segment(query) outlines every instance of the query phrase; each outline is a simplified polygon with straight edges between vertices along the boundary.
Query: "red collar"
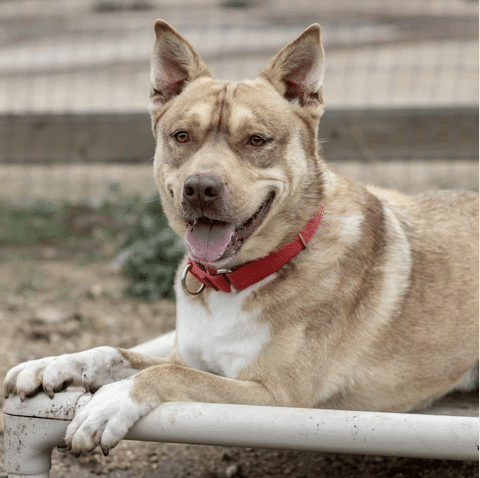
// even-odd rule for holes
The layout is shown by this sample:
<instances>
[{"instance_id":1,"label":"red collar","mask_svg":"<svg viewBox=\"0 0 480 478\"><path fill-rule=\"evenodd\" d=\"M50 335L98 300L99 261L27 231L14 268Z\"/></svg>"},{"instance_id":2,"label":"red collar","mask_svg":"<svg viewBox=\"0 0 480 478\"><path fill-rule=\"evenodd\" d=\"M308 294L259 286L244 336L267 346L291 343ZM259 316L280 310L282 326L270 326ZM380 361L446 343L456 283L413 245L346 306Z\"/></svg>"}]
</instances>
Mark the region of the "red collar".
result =
<instances>
[{"instance_id":1,"label":"red collar","mask_svg":"<svg viewBox=\"0 0 480 478\"><path fill-rule=\"evenodd\" d=\"M294 240L281 249L277 250L262 258L247 263L229 270L222 269L216 270L193 261L189 258L185 269L182 276L182 286L184 291L189 295L195 295L201 293L205 287L208 287L225 292L232 292L232 288L238 291L246 288L262 280L277 271L291 260L300 252L304 249L316 231L321 221L323 214L323 207L320 207L314 217ZM194 292L187 290L185 281L189 271L198 281L203 284L198 291Z\"/></svg>"}]
</instances>

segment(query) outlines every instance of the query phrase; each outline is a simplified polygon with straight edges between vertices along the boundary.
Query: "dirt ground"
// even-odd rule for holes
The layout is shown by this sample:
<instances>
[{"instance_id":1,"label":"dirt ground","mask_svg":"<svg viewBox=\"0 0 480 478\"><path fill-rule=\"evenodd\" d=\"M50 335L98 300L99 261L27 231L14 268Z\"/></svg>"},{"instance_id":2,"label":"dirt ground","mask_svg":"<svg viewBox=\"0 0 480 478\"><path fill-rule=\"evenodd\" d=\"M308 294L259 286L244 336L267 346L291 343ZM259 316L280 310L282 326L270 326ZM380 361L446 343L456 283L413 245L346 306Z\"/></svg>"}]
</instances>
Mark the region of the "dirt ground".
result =
<instances>
[{"instance_id":1,"label":"dirt ground","mask_svg":"<svg viewBox=\"0 0 480 478\"><path fill-rule=\"evenodd\" d=\"M64 256L53 247L11 248L0 250L0 376L2 380L8 369L19 362L48 355L71 352L104 344L129 347L174 328L175 307L172 302L143 303L124 294L125 281L109 262L83 264L80 258ZM249 449L191 445L165 444L124 441L105 458L99 451L80 458L57 452L53 454L52 478L81 478L98 475L120 478L135 477L143 478L164 477L232 478L239 477L259 478L270 477L334 477L341 478L366 477L478 478L478 463L329 454L306 452ZM0 477L5 477L2 439L0 447ZM3 415L0 414L0 434L3 434Z\"/></svg>"}]
</instances>

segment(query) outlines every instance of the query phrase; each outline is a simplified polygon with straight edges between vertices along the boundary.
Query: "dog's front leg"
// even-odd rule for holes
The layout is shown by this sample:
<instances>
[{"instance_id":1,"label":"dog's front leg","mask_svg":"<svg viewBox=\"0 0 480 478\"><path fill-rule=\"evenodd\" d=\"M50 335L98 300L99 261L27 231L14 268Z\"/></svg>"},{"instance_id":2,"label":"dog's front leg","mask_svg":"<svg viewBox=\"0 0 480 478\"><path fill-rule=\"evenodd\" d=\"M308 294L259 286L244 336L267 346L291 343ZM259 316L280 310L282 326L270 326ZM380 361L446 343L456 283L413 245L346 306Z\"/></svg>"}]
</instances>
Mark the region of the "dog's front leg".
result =
<instances>
[{"instance_id":1,"label":"dog's front leg","mask_svg":"<svg viewBox=\"0 0 480 478\"><path fill-rule=\"evenodd\" d=\"M151 367L132 377L102 387L90 400L79 404L75 418L67 430L66 441L69 448L76 454L89 452L99 445L105 455L123 438L134 423L164 402L177 401L195 401L215 403L231 403L257 405L277 405L271 392L262 383L254 381L242 381L218 376L175 364L167 364Z\"/></svg>"},{"instance_id":2,"label":"dog's front leg","mask_svg":"<svg viewBox=\"0 0 480 478\"><path fill-rule=\"evenodd\" d=\"M62 390L70 386L83 386L87 392L94 392L104 385L128 377L149 366L165 363L165 359L146 356L134 352L107 346L103 346L80 352L35 360L20 364L10 370L5 379L4 389L6 397L16 394L20 396L22 402L26 397L34 395L43 389L52 398L54 393Z\"/></svg>"}]
</instances>

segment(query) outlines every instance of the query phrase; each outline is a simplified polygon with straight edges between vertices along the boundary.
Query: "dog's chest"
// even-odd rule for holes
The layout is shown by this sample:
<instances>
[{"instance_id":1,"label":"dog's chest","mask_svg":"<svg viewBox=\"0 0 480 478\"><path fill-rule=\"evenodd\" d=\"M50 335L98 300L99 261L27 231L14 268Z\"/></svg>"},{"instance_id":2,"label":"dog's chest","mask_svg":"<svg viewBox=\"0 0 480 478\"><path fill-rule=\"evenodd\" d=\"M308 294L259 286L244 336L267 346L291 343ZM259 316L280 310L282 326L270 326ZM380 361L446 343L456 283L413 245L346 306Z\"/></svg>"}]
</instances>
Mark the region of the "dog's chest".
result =
<instances>
[{"instance_id":1,"label":"dog's chest","mask_svg":"<svg viewBox=\"0 0 480 478\"><path fill-rule=\"evenodd\" d=\"M209 310L199 303L188 299L182 294L177 294L177 348L181 358L191 367L234 379L239 371L253 361L264 345L270 338L270 329L269 324L258 321L258 314L246 313L240 308L245 297L245 293L232 294L212 291L208 299Z\"/></svg>"}]
</instances>

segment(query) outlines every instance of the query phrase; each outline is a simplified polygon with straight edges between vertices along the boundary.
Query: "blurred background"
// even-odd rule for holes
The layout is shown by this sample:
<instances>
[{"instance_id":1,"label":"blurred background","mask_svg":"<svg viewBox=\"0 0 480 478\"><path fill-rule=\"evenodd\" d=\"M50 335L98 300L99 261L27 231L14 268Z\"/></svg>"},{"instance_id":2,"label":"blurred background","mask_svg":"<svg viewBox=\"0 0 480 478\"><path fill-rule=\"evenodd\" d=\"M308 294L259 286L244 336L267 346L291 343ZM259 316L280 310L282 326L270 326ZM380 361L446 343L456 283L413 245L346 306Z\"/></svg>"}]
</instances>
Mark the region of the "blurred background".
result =
<instances>
[{"instance_id":1,"label":"blurred background","mask_svg":"<svg viewBox=\"0 0 480 478\"><path fill-rule=\"evenodd\" d=\"M478 1L465 0L185 0L0 0L0 199L25 202L40 199L98 202L112 187L124 194L138 194L147 198L155 191L150 171L154 147L146 111L149 91L149 57L153 42L153 22L157 17L167 20L197 48L216 77L232 79L254 78L274 53L312 23L321 23L327 61L324 95L327 109L320 130L325 156L334 167L361 180L412 191L438 187L478 187Z\"/></svg>"},{"instance_id":2,"label":"blurred background","mask_svg":"<svg viewBox=\"0 0 480 478\"><path fill-rule=\"evenodd\" d=\"M255 77L278 50L315 22L321 23L327 63L324 91L326 110L319 129L324 155L333 168L355 179L413 193L432 188L464 188L478 190L478 88L479 84L478 1L465 0L31 0L0 0L0 247L46 246L52 258L61 256L59 249L79 250L92 255L116 256L123 265L133 243L139 256L132 267L139 278L147 275L137 269L148 257L156 271L155 282L148 285L154 297L170 295L157 285L173 277L173 271L158 270L158 257L177 260L182 253L166 225L156 198L152 174L153 141L147 109L149 90L149 59L154 37L152 24L157 17L167 20L199 50L215 77L236 80ZM143 283L139 293L150 297Z\"/></svg>"}]
</instances>

